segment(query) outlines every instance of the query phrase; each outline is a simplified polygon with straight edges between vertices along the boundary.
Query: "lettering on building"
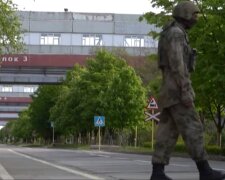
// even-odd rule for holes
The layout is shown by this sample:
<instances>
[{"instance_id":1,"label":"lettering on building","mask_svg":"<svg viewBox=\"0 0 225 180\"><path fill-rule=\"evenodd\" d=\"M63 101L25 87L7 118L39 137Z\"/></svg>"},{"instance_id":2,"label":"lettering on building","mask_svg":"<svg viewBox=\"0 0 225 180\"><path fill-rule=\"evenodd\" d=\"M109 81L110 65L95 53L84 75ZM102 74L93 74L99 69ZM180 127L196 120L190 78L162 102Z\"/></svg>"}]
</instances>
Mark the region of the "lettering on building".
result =
<instances>
[{"instance_id":1,"label":"lettering on building","mask_svg":"<svg viewBox=\"0 0 225 180\"><path fill-rule=\"evenodd\" d=\"M25 54L24 56L1 56L1 57L0 61L3 62L10 62L14 63L19 62L25 62L25 64L28 60L28 58Z\"/></svg>"}]
</instances>

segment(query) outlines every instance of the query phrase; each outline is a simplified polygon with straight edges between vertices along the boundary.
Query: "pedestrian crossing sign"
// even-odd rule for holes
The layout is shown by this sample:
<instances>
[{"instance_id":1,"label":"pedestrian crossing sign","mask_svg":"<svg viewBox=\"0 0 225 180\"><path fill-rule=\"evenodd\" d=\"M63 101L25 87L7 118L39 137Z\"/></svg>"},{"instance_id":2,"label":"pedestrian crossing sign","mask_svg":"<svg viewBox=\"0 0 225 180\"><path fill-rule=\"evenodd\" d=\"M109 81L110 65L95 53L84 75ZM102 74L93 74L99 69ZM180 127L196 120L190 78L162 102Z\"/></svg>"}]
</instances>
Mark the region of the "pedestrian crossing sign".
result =
<instances>
[{"instance_id":1,"label":"pedestrian crossing sign","mask_svg":"<svg viewBox=\"0 0 225 180\"><path fill-rule=\"evenodd\" d=\"M94 126L97 127L104 127L105 125L105 117L103 116L94 116Z\"/></svg>"}]
</instances>

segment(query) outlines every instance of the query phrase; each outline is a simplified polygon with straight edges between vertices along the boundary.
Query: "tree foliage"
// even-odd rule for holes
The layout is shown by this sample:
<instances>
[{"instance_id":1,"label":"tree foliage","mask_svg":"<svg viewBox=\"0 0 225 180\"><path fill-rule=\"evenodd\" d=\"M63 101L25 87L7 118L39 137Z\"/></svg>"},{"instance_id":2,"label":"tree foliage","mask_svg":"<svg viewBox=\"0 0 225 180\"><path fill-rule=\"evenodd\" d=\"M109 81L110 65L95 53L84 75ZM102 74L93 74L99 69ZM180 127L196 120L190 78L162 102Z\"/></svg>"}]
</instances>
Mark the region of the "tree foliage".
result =
<instances>
[{"instance_id":1,"label":"tree foliage","mask_svg":"<svg viewBox=\"0 0 225 180\"><path fill-rule=\"evenodd\" d=\"M12 130L12 134L15 138L20 139L21 139L26 142L31 141L32 137L32 130L33 132L32 125L30 119L29 113L29 109L27 110L26 110L20 113L19 118L19 119L13 122Z\"/></svg>"},{"instance_id":2,"label":"tree foliage","mask_svg":"<svg viewBox=\"0 0 225 180\"><path fill-rule=\"evenodd\" d=\"M93 120L94 116L99 115L106 117L106 128L122 129L126 127L132 126L143 120L143 109L145 105L145 91L142 85L141 79L136 74L133 68L128 65L126 61L106 51L101 51L93 58L88 60L86 67L84 68L77 66L74 69L69 75L68 85L64 90L63 96L60 96L55 106L53 107L51 116L59 126L68 129L68 131L81 132L81 131L88 132L94 129L94 125Z\"/></svg>"},{"instance_id":3,"label":"tree foliage","mask_svg":"<svg viewBox=\"0 0 225 180\"><path fill-rule=\"evenodd\" d=\"M50 118L50 110L54 105L57 99L59 93L60 87L61 86L57 87L54 85L41 85L43 86L39 86L38 90L32 96L32 102L30 105L29 109L30 113L29 113L32 126L36 134L45 139L50 139L52 132Z\"/></svg>"},{"instance_id":4,"label":"tree foliage","mask_svg":"<svg viewBox=\"0 0 225 180\"><path fill-rule=\"evenodd\" d=\"M71 71L67 73L66 80L60 91L59 95L56 101L56 104L51 108L50 113L50 120L55 122L56 131L60 133L65 135L69 134L73 134L77 131L78 131L83 128L79 125L82 121L83 120L79 118L79 114L76 113L75 109L80 103L83 95L79 89L78 83L81 81L81 77L82 75L86 70L80 66L79 65L75 65L74 69Z\"/></svg>"},{"instance_id":5,"label":"tree foliage","mask_svg":"<svg viewBox=\"0 0 225 180\"><path fill-rule=\"evenodd\" d=\"M9 53L21 51L23 46L22 42L21 33L21 26L17 13L17 9L15 4L13 4L12 0L0 0L0 54L5 53Z\"/></svg>"}]
</instances>

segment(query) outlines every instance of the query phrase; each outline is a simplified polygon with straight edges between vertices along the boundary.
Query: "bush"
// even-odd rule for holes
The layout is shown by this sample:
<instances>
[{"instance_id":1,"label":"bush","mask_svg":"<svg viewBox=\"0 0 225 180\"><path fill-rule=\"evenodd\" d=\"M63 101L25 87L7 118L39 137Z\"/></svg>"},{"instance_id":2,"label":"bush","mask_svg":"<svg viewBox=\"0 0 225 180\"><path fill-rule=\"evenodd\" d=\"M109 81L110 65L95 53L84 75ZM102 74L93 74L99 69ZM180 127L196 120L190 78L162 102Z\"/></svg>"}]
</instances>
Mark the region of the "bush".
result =
<instances>
[{"instance_id":1,"label":"bush","mask_svg":"<svg viewBox=\"0 0 225 180\"><path fill-rule=\"evenodd\" d=\"M184 143L177 143L175 147L175 150L173 151L178 152L187 152L187 151L186 147Z\"/></svg>"},{"instance_id":2,"label":"bush","mask_svg":"<svg viewBox=\"0 0 225 180\"><path fill-rule=\"evenodd\" d=\"M206 150L208 154L215 155L220 155L225 156L225 147L223 148L221 148L215 145L211 146L206 146ZM188 153L187 149L183 141L178 141L175 147L174 152L184 153ZM152 147L152 143L150 142L144 142L143 145L143 147L147 148L151 148Z\"/></svg>"},{"instance_id":3,"label":"bush","mask_svg":"<svg viewBox=\"0 0 225 180\"><path fill-rule=\"evenodd\" d=\"M152 143L150 142L144 142L143 145L143 147L147 148L151 148L152 147Z\"/></svg>"},{"instance_id":4,"label":"bush","mask_svg":"<svg viewBox=\"0 0 225 180\"><path fill-rule=\"evenodd\" d=\"M213 145L215 146L207 146L206 149L208 153L208 154L221 155L225 156L225 148L221 148L217 146Z\"/></svg>"},{"instance_id":5,"label":"bush","mask_svg":"<svg viewBox=\"0 0 225 180\"><path fill-rule=\"evenodd\" d=\"M177 152L187 152L185 145L181 142L178 142L175 147L174 151ZM143 145L144 148L152 148L152 143L150 142L144 142Z\"/></svg>"}]
</instances>

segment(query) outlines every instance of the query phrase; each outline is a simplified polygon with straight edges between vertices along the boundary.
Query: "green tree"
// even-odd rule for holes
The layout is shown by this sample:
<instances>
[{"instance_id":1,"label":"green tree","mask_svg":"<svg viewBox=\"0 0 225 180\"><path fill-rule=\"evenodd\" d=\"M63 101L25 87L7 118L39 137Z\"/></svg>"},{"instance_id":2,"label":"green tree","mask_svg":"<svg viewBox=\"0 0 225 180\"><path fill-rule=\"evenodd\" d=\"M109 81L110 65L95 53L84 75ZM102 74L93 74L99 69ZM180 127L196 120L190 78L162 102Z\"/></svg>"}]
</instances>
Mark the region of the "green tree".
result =
<instances>
[{"instance_id":1,"label":"green tree","mask_svg":"<svg viewBox=\"0 0 225 180\"><path fill-rule=\"evenodd\" d=\"M225 4L223 0L214 1L208 0L194 0L199 7L202 15L200 16L198 24L189 32L190 37L190 41L193 47L197 48L198 52L197 61L196 72L192 75L193 85L197 96L197 104L206 117L213 119L217 129L218 137L221 137L221 133L223 128L225 124L224 117L225 93L224 95L225 85L224 87L225 81L225 72L224 66L225 46L223 41L225 34L225 20L224 16L225 12ZM159 12L156 13L152 12L146 13L142 18L146 19L150 23L154 24L160 28L171 18L171 14L172 10L176 3L181 0L162 0L151 0L153 7L158 8ZM151 32L150 34L157 38L158 32ZM218 145L219 143L221 138L218 138Z\"/></svg>"},{"instance_id":2,"label":"green tree","mask_svg":"<svg viewBox=\"0 0 225 180\"><path fill-rule=\"evenodd\" d=\"M71 130L85 134L94 130L94 126L93 119L95 115L101 115L106 117L106 128L122 129L126 127L131 127L144 119L143 115L143 111L145 104L145 91L142 85L141 79L136 74L133 68L128 65L126 61L111 53L104 51L99 51L96 56L88 61L86 67L83 68L76 66L72 73L69 74L68 79L68 86L65 91L66 97L62 97L56 104L56 105L52 110L53 115L58 124L63 125L63 127L67 126L67 129L73 128ZM62 112L60 116L58 113Z\"/></svg>"},{"instance_id":3,"label":"green tree","mask_svg":"<svg viewBox=\"0 0 225 180\"><path fill-rule=\"evenodd\" d=\"M2 142L6 143L11 142L13 138L12 133L12 129L15 122L16 121L11 120L13 121L10 121L2 128L0 132L1 132L0 135Z\"/></svg>"},{"instance_id":4,"label":"green tree","mask_svg":"<svg viewBox=\"0 0 225 180\"><path fill-rule=\"evenodd\" d=\"M32 127L29 114L29 110L30 109L22 111L19 115L19 117L14 123L12 129L12 134L15 138L19 139L23 139L23 141L27 142L31 141L32 137Z\"/></svg>"},{"instance_id":5,"label":"green tree","mask_svg":"<svg viewBox=\"0 0 225 180\"><path fill-rule=\"evenodd\" d=\"M21 51L23 46L22 42L21 33L21 26L17 13L17 9L15 4L13 4L12 0L0 0L0 46L0 54L5 53L11 53Z\"/></svg>"},{"instance_id":6,"label":"green tree","mask_svg":"<svg viewBox=\"0 0 225 180\"><path fill-rule=\"evenodd\" d=\"M107 109L106 111L106 115L109 119L108 126L116 128L121 130L124 128L132 127L136 126L139 122L144 120L143 114L144 115L143 111L145 106L145 90L142 85L140 78L136 74L133 68L126 66L123 67L121 67L120 71L114 73L114 77L109 87L106 91L106 96L102 99L105 99Z\"/></svg>"},{"instance_id":7,"label":"green tree","mask_svg":"<svg viewBox=\"0 0 225 180\"><path fill-rule=\"evenodd\" d=\"M50 140L52 133L52 131L50 119L50 110L55 104L57 100L60 89L61 88L55 85L41 85L36 92L32 96L32 103L31 103L29 108L30 114L30 118L33 130L35 131L35 133L46 140Z\"/></svg>"},{"instance_id":8,"label":"green tree","mask_svg":"<svg viewBox=\"0 0 225 180\"><path fill-rule=\"evenodd\" d=\"M222 146L221 142L222 131L224 127L225 123L224 119L225 117L224 111L225 103L225 97L224 93L225 87L225 69L223 68L225 65L224 59L225 55L225 46L221 39L225 38L225 29L223 28L225 25L224 15L225 11L225 5L224 1L211 1L207 0L203 2L197 1L200 7L202 12L202 16L197 26L195 31L192 32L193 41L198 50L198 60L196 70L196 72L193 76L193 83L195 87L196 92L198 101L201 106L207 117L213 120L216 127L218 136L217 141L218 145ZM198 35L201 34L201 36Z\"/></svg>"},{"instance_id":9,"label":"green tree","mask_svg":"<svg viewBox=\"0 0 225 180\"><path fill-rule=\"evenodd\" d=\"M73 70L68 72L66 77L66 81L65 82L61 88L60 92L55 105L51 108L50 113L50 120L55 122L55 127L57 132L64 135L76 134L81 129L80 124L79 118L79 114L75 114L74 108L75 108L80 105L78 104L82 101L79 99L83 96L80 92L78 84L81 80L81 75L84 73L85 69L78 65L75 65L74 69Z\"/></svg>"},{"instance_id":10,"label":"green tree","mask_svg":"<svg viewBox=\"0 0 225 180\"><path fill-rule=\"evenodd\" d=\"M84 76L83 79L87 86L86 91L87 96L85 101L85 107L89 107L90 111L89 116L85 118L91 119L91 124L93 124L93 115L104 115L106 118L108 127L117 128L122 129L137 124L138 120L143 120L143 109L145 101L145 91L142 85L141 79L136 74L133 68L128 65L125 60L106 51L98 52L95 58L88 61L87 67L88 71Z\"/></svg>"}]
</instances>

